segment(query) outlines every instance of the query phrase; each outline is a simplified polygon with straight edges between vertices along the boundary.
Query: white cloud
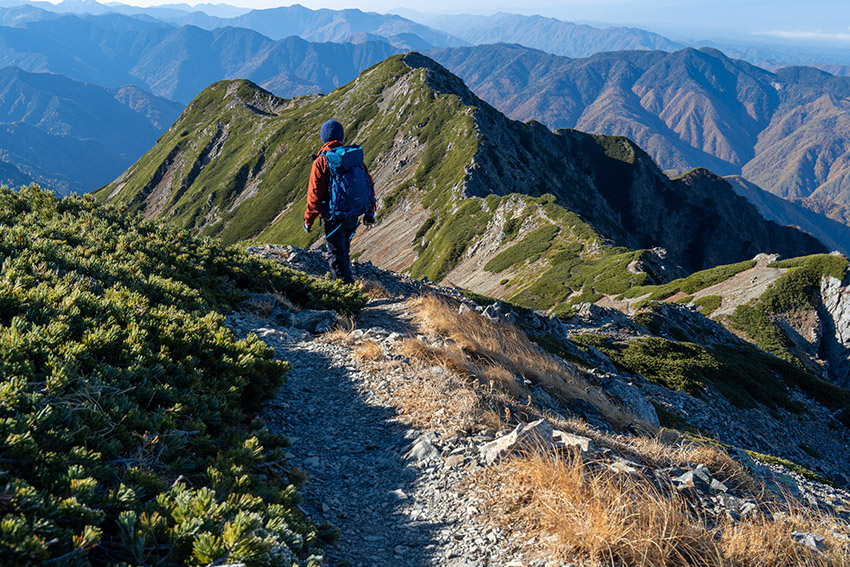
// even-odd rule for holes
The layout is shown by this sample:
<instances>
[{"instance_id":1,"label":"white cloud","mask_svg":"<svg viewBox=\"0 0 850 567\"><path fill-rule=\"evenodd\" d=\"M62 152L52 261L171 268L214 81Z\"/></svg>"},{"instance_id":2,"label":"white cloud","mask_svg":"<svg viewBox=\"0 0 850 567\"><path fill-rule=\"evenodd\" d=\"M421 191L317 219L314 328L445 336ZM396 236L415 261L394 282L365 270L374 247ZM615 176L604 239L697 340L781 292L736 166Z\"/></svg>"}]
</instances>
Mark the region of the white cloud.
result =
<instances>
[{"instance_id":1,"label":"white cloud","mask_svg":"<svg viewBox=\"0 0 850 567\"><path fill-rule=\"evenodd\" d=\"M800 31L778 30L772 31L756 32L752 35L759 35L773 37L781 39L798 40L833 41L850 42L850 33L830 33L819 31Z\"/></svg>"}]
</instances>

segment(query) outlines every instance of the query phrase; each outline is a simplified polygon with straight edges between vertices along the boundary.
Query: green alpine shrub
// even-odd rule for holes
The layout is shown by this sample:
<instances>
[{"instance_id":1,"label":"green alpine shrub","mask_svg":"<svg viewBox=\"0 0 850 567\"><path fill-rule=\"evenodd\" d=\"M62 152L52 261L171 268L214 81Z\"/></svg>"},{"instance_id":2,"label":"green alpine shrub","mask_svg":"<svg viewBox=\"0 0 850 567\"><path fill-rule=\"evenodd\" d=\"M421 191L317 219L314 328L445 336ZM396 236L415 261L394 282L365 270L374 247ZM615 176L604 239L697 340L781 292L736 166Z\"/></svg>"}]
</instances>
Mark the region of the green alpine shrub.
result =
<instances>
[{"instance_id":1,"label":"green alpine shrub","mask_svg":"<svg viewBox=\"0 0 850 567\"><path fill-rule=\"evenodd\" d=\"M239 341L225 325L223 314L244 297L244 290L275 290L304 305L356 310L364 299L353 287L319 281L178 230L130 216L81 196L61 200L34 186L19 193L0 187L0 526L0 558L7 565L196 565L240 563L250 566L311 564L310 552L323 534L300 515L281 448L287 440L273 435L249 417L281 384L289 364L272 359L274 353L253 335Z\"/></svg>"}]
</instances>

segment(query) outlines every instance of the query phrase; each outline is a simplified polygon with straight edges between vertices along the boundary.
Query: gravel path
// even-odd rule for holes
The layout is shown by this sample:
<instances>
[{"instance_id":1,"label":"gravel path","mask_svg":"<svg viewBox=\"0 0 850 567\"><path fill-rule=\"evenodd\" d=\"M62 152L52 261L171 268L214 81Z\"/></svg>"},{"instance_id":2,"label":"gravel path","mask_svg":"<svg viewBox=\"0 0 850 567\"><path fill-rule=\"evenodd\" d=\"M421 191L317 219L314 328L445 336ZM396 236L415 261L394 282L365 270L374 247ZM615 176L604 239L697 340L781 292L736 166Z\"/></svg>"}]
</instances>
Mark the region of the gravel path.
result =
<instances>
[{"instance_id":1,"label":"gravel path","mask_svg":"<svg viewBox=\"0 0 850 567\"><path fill-rule=\"evenodd\" d=\"M287 455L291 464L307 472L308 480L300 489L303 511L316 523L329 522L341 531L339 541L325 550L326 566L401 567L439 566L458 567L483 567L489 565L510 565L510 546L499 530L481 520L482 505L466 492L470 477L481 470L477 461L478 445L493 438L490 434L440 440L436 435L405 426L387 400L405 377L402 371L383 376L366 372L351 355L351 348L315 340L313 336L295 329L275 328L271 322L241 314L229 316L229 323L243 336L252 331L275 349L277 357L293 364L286 382L262 416L271 430L287 435L292 443ZM380 341L396 340L388 335L406 327L396 316L398 305L386 300L374 302L361 313L359 328Z\"/></svg>"}]
</instances>

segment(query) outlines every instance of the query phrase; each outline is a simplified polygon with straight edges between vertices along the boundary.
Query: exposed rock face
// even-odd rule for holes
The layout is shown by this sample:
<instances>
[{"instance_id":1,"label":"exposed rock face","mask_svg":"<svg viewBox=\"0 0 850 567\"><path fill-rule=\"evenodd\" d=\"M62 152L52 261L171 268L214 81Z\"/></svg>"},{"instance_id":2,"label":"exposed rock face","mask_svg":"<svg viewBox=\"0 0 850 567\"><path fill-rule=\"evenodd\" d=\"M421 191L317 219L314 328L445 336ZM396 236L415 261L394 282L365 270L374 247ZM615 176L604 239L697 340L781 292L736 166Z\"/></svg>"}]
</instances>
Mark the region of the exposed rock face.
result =
<instances>
[{"instance_id":1,"label":"exposed rock face","mask_svg":"<svg viewBox=\"0 0 850 567\"><path fill-rule=\"evenodd\" d=\"M489 465L513 453L520 452L546 452L550 446L554 444L554 432L552 426L544 418L528 424L520 424L509 434L484 445L479 449L485 462Z\"/></svg>"},{"instance_id":2,"label":"exposed rock face","mask_svg":"<svg viewBox=\"0 0 850 567\"><path fill-rule=\"evenodd\" d=\"M830 380L843 387L850 387L850 288L838 279L830 276L822 279L821 284L821 306L818 313L823 325L823 336L820 343L819 353L826 361L828 366L827 371Z\"/></svg>"}]
</instances>

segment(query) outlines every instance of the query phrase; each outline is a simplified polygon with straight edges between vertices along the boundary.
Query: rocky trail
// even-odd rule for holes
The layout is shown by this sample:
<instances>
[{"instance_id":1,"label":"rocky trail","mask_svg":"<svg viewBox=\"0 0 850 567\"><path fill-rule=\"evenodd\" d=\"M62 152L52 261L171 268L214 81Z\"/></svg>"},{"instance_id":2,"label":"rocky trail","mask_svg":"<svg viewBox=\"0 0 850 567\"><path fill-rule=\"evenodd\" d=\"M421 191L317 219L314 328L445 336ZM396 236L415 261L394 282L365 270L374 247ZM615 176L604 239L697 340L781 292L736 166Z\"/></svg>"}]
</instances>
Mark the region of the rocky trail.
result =
<instances>
[{"instance_id":1,"label":"rocky trail","mask_svg":"<svg viewBox=\"0 0 850 567\"><path fill-rule=\"evenodd\" d=\"M292 468L307 479L299 489L302 510L317 525L327 522L339 531L339 540L323 550L323 565L330 567L357 566L370 567L488 567L561 567L575 564L546 554L547 544L516 527L500 523L498 506L493 507L491 465L521 445L499 445L538 418L550 451L581 446L581 456L589 467L680 493L712 517L740 520L755 510L771 514L759 496L721 482L724 472L686 456L641 454L635 437L612 431L587 404L566 404L536 387L529 390L528 400L518 399L510 417L485 428L480 420L465 419L464 397L475 397L445 367L415 359L404 347L407 341L427 346L445 339L421 335L409 299L434 290L460 301L460 312L474 310L493 321L506 317L495 308L475 306L455 291L380 270L368 264L356 264L357 275L380 289L354 319L339 318L331 312L295 311L274 296L253 298L247 307L228 316L228 323L242 338L253 332L275 350L276 358L292 363L285 383L262 417L270 429L291 439L286 458ZM850 496L846 491L809 480L783 467L755 462L740 450L734 458L769 490L793 494L814 508L850 517ZM325 270L321 254L286 247L267 247L253 251L316 275ZM628 376L628 383L606 376L606 395L617 394L621 402L637 392L632 384L641 377ZM818 553L823 546L823 538L802 530L793 541ZM652 393L660 388L643 384L640 391Z\"/></svg>"},{"instance_id":2,"label":"rocky trail","mask_svg":"<svg viewBox=\"0 0 850 567\"><path fill-rule=\"evenodd\" d=\"M390 401L394 390L406 379L402 371L383 376L365 370L353 356L350 347L318 340L308 332L276 327L273 321L243 314L231 316L230 323L243 335L253 331L275 350L277 357L293 364L287 380L263 417L271 429L288 436L292 444L287 455L291 464L305 471L308 480L301 489L303 510L316 523L328 522L341 531L339 541L325 552L326 566L409 566L444 565L462 567L509 564L509 550L498 531L477 519L481 508L464 493L467 483L474 480L478 444L493 439L495 431L485 431L464 441L438 439L434 433L423 432L403 423ZM397 300L370 303L360 315L356 335L390 345L400 339L399 330L405 327ZM468 461L473 461L472 467L460 467Z\"/></svg>"}]
</instances>

